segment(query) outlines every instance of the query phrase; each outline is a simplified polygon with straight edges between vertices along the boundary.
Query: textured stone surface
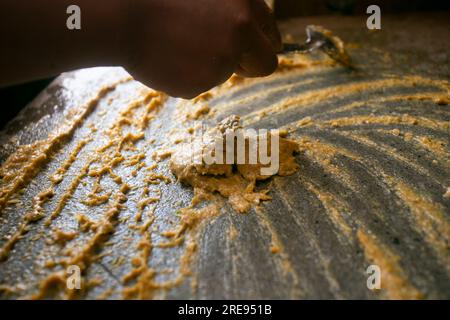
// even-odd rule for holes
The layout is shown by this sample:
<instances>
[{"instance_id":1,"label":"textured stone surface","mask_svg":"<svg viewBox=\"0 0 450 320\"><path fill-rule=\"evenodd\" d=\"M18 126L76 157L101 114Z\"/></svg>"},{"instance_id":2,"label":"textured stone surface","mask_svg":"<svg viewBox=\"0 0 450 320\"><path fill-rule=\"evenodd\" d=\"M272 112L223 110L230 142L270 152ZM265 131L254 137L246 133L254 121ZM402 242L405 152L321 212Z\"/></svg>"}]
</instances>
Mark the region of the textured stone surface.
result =
<instances>
[{"instance_id":1,"label":"textured stone surface","mask_svg":"<svg viewBox=\"0 0 450 320\"><path fill-rule=\"evenodd\" d=\"M182 298L415 298L450 298L450 258L449 253L450 199L443 196L450 185L450 124L448 44L443 40L449 38L448 14L384 18L383 31L376 33L366 32L364 18L345 18L299 19L283 24L282 29L301 41L305 24L312 22L330 28L347 42L356 67L353 71L319 62L327 57L315 54L317 65L286 70L264 79L249 80L220 90L207 102L213 111L204 121L211 124L231 114L239 114L246 124L255 128L291 128L291 137L301 140L302 150L297 158L301 170L293 176L276 178L257 187L269 189L273 200L246 214L237 214L225 202L219 215L205 221L190 239L197 244L197 256L191 263L192 275L184 275L181 282L167 289L156 289L151 297ZM23 205L11 204L2 210L0 226L1 246L16 232L24 214L30 211L33 197L50 186L49 175L56 171L85 137L92 137L68 169L61 183L55 187L55 196L44 205L46 217L51 214L86 163L107 140L101 133L118 121L120 112L142 96L142 86L133 80L119 85L104 96L69 140L63 143L18 197ZM92 189L94 178L85 176L50 227L44 226L45 219L30 224L30 229L16 244L6 260L0 263L0 285L4 285L1 296L8 299L37 293L39 283L55 270L43 267L44 262L64 256L63 247L49 243L53 236L52 227L75 232L79 228L74 215L83 213L95 220L104 216L110 203L88 207L81 202ZM2 162L20 145L43 139L58 127L66 116L90 100L102 87L126 76L124 70L100 68L63 74L23 111L0 135ZM131 259L140 253L136 247L143 235L132 228L145 180L145 168L133 176L132 169L120 163L113 172L133 187L108 242L98 253L106 254L88 265L84 279L103 279L81 297L94 298L113 288L110 297L121 298L123 289L134 283L124 283L123 277L132 270ZM177 210L188 205L193 195L190 188L175 182L166 160L159 162L156 171L173 179L171 183L162 182L150 191L160 190L161 198L153 207L156 218L148 232L154 245L168 240L160 233L177 225ZM124 152L128 158L137 153L145 153L144 162L149 166L154 162L152 156L180 124L176 117L178 100L169 98L145 130L145 138L135 143L136 150ZM159 283L176 279L182 272L180 268L189 241L178 246L154 248L147 262L156 273L152 280ZM374 293L367 289L365 269L371 264L378 264L382 271L382 290ZM81 234L65 246L76 249L84 247L93 234ZM119 185L107 173L102 180L103 190L116 194ZM5 286L17 287L10 294ZM157 139L153 145L147 142L152 138ZM265 108L266 114L257 113Z\"/></svg>"}]
</instances>

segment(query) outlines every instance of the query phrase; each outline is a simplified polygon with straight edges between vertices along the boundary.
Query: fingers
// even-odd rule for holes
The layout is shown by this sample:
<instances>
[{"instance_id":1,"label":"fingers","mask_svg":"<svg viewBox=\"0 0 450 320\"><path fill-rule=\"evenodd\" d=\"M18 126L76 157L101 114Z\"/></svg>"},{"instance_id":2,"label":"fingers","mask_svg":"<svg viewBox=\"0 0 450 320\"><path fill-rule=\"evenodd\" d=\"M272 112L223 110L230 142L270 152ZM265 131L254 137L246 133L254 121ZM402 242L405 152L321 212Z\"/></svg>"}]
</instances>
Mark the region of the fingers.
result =
<instances>
[{"instance_id":1,"label":"fingers","mask_svg":"<svg viewBox=\"0 0 450 320\"><path fill-rule=\"evenodd\" d=\"M266 76L274 72L278 65L278 60L276 53L281 49L281 38L270 9L263 0L253 0L249 2L251 6L250 8L251 16L250 22L246 25L242 33L243 52L239 60L239 65L234 72L245 77L255 77Z\"/></svg>"},{"instance_id":2,"label":"fingers","mask_svg":"<svg viewBox=\"0 0 450 320\"><path fill-rule=\"evenodd\" d=\"M261 30L266 36L269 40L275 52L278 52L282 50L282 45L281 36L279 31L272 11L267 5L264 0L254 0L256 1L251 1L252 9L254 13L256 21Z\"/></svg>"},{"instance_id":3,"label":"fingers","mask_svg":"<svg viewBox=\"0 0 450 320\"><path fill-rule=\"evenodd\" d=\"M239 60L239 65L235 71L238 74L245 77L257 77L269 75L275 71L278 65L278 61L275 50L269 40L260 29L254 27L249 30L249 36L245 37L246 45L244 51Z\"/></svg>"}]
</instances>

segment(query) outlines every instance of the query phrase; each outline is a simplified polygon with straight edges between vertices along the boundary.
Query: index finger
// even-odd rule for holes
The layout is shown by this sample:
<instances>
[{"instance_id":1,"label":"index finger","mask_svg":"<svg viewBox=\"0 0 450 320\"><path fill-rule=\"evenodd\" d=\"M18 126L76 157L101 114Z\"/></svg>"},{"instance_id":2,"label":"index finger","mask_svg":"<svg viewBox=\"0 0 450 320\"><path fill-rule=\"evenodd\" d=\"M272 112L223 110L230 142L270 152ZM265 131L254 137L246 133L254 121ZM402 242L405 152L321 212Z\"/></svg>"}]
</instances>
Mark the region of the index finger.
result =
<instances>
[{"instance_id":1,"label":"index finger","mask_svg":"<svg viewBox=\"0 0 450 320\"><path fill-rule=\"evenodd\" d=\"M282 50L282 45L281 36L277 26L276 21L274 17L273 12L269 7L264 0L252 0L251 3L252 12L255 14L255 20L263 34L267 37L275 52L278 52Z\"/></svg>"}]
</instances>

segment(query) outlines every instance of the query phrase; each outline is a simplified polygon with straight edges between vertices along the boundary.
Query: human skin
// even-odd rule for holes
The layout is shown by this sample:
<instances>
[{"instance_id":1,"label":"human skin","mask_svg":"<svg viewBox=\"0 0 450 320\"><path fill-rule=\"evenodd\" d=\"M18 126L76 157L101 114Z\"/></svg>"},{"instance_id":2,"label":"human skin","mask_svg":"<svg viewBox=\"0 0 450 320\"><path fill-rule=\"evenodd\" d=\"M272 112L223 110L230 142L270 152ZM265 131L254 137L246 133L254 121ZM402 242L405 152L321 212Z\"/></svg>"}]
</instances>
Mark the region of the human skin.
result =
<instances>
[{"instance_id":1,"label":"human skin","mask_svg":"<svg viewBox=\"0 0 450 320\"><path fill-rule=\"evenodd\" d=\"M178 97L191 98L225 81L234 73L247 77L256 77L270 75L277 67L276 53L281 49L280 36L270 10L262 0L113 0L103 1L81 0L1 0L0 5L0 39L2 47L0 53L0 87L56 75L62 72L86 67L119 65L125 67L135 79L150 87ZM69 16L66 12L67 6L77 4L81 9L81 30L69 30L66 26L66 21Z\"/></svg>"}]
</instances>

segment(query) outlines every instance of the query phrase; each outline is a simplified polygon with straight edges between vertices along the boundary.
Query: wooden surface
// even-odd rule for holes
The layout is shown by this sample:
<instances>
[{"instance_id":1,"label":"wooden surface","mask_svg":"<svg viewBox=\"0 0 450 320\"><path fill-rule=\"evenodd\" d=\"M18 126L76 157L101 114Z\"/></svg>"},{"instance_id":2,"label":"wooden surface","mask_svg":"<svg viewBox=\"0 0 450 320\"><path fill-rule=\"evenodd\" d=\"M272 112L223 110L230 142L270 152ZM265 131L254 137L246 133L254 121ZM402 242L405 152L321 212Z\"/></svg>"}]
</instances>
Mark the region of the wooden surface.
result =
<instances>
[{"instance_id":1,"label":"wooden surface","mask_svg":"<svg viewBox=\"0 0 450 320\"><path fill-rule=\"evenodd\" d=\"M138 243L148 236L154 246L146 262L152 273L139 297L152 298L265 298L357 298L368 299L391 298L450 298L450 199L443 196L450 185L450 105L434 97L449 97L449 13L383 17L382 32L366 31L364 17L300 19L285 23L281 28L300 42L304 37L304 26L312 22L330 28L346 42L356 67L354 71L329 64L326 57L319 54L312 55L317 64L281 71L268 78L250 80L214 91L208 105L214 110L203 120L212 124L230 114L240 115L249 126L256 128L292 128L291 138L301 140L301 151L297 157L301 171L290 177L276 177L257 186L269 189L273 200L246 214L235 213L225 201L218 216L202 220L200 225L186 233L183 243L167 247L156 245L169 241L161 234L179 225L177 210L190 204L193 195L190 187L177 183L168 168L168 159L158 162L156 171L172 178L172 182L150 185L145 182L145 167L132 176L132 168L120 163L113 172L132 187L108 237L95 252L100 257L85 264L83 279L95 283L76 298L119 298L136 282L122 279L133 269L133 257L142 255ZM92 137L69 166L61 183L55 186L55 196L43 205L46 217L53 212L88 161L107 140L104 132L120 119L120 112L142 96L142 85L128 80L109 91L96 104L69 138L57 147L30 182L25 183L23 193L12 196L21 202L5 206L0 215L0 246L4 246L23 222L23 216L30 211L33 197L50 186L49 176L57 170L85 137ZM39 284L64 266L46 267L45 262L54 261L85 248L95 234L81 233L63 246L52 243L55 228L67 231L80 230L75 215L81 212L97 222L104 217L112 201L96 206L88 206L82 203L92 188L95 179L86 175L76 187L57 218L48 226L44 226L45 218L31 224L0 266L1 298L29 297L39 291ZM63 74L2 131L0 155L3 162L22 145L45 139L75 110L95 97L101 88L127 76L121 68L100 68ZM169 98L145 130L145 137L134 144L135 149L123 153L127 160L138 152L145 153L144 163L149 167L155 162L151 155L167 143L174 129L181 125L177 117L180 100ZM161 200L145 209L154 209L155 222L144 235L133 228L135 216L144 186L161 193ZM379 265L382 272L382 290L368 291L366 268L373 263ZM109 173L101 181L104 190L117 194L118 186ZM197 244L197 254L186 264L188 245ZM47 298L65 298L66 290L59 288ZM285 106L276 112L271 108L278 103ZM265 116L256 112L264 109L268 112ZM183 108L194 107L185 101ZM141 117L142 105L135 116Z\"/></svg>"}]
</instances>

